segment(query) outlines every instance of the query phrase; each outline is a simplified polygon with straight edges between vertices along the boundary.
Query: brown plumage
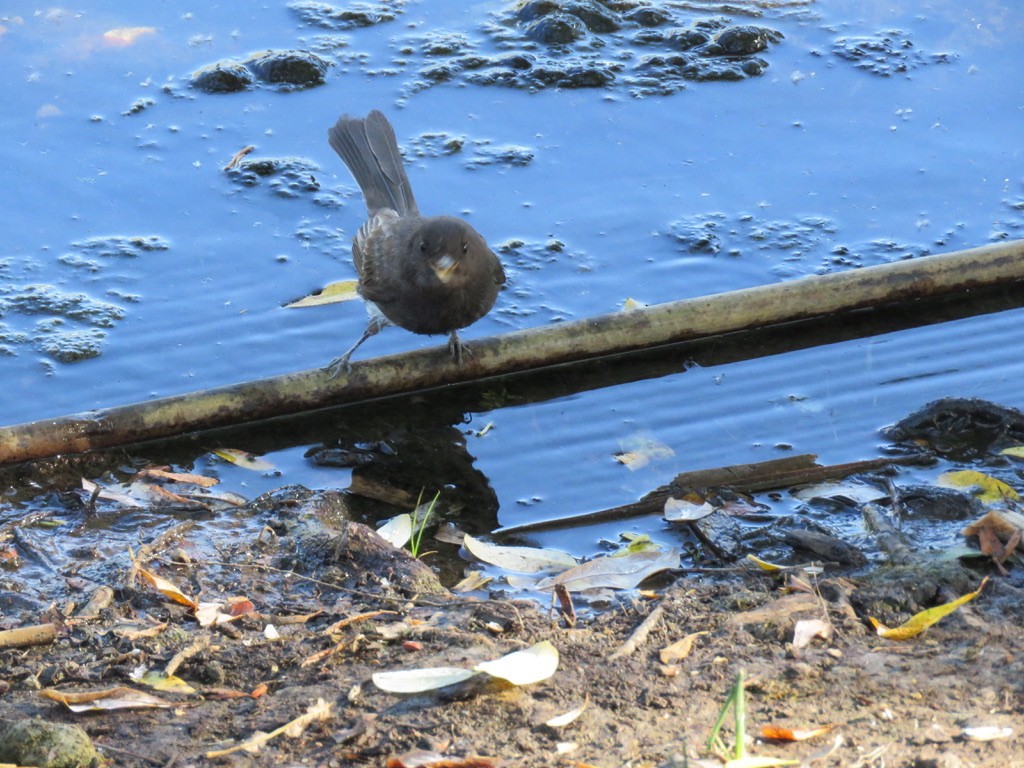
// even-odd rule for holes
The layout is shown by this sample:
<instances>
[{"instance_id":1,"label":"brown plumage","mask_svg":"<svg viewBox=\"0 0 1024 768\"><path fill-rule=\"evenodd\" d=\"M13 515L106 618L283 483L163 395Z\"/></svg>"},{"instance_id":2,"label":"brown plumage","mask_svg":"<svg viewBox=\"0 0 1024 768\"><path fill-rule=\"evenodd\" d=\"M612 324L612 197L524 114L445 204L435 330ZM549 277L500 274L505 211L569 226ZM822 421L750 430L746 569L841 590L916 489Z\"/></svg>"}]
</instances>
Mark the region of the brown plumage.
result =
<instances>
[{"instance_id":1,"label":"brown plumage","mask_svg":"<svg viewBox=\"0 0 1024 768\"><path fill-rule=\"evenodd\" d=\"M462 362L463 347L456 332L483 317L492 307L506 278L502 266L481 235L467 221L451 216L421 217L403 163L392 126L380 111L374 110L365 119L343 115L328 132L329 144L345 162L362 191L370 216L353 237L353 262L359 276L358 293L375 306L387 321L413 332L426 335L449 334L449 346L456 363ZM334 376L347 367L352 352L387 323L373 316L363 335L350 350L327 366Z\"/></svg>"}]
</instances>

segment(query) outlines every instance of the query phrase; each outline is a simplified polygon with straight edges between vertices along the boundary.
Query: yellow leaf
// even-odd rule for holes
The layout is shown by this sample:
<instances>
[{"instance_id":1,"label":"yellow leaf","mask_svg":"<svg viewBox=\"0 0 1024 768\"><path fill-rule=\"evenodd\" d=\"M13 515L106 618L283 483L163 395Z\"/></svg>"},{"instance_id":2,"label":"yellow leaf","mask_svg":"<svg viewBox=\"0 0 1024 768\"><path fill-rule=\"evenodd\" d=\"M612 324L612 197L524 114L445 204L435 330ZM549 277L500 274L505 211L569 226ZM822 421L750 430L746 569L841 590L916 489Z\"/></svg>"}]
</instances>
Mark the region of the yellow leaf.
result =
<instances>
[{"instance_id":1,"label":"yellow leaf","mask_svg":"<svg viewBox=\"0 0 1024 768\"><path fill-rule=\"evenodd\" d=\"M198 605L197 601L184 593L176 586L167 580L146 570L137 563L134 563L138 574L148 583L173 601L180 604L195 610Z\"/></svg>"},{"instance_id":2,"label":"yellow leaf","mask_svg":"<svg viewBox=\"0 0 1024 768\"><path fill-rule=\"evenodd\" d=\"M268 471L274 469L274 465L257 455L242 450L229 448L220 448L216 449L210 449L210 452L227 461L241 467L255 471Z\"/></svg>"},{"instance_id":3,"label":"yellow leaf","mask_svg":"<svg viewBox=\"0 0 1024 768\"><path fill-rule=\"evenodd\" d=\"M775 564L761 559L752 554L746 555L746 559L753 563L765 571L773 572L785 570L789 570L789 567Z\"/></svg>"},{"instance_id":4,"label":"yellow leaf","mask_svg":"<svg viewBox=\"0 0 1024 768\"><path fill-rule=\"evenodd\" d=\"M984 502L999 501L1005 499L1019 500L1020 496L1013 488L998 479L974 470L958 470L944 473L937 478L938 484L945 487L978 489L973 493L978 499Z\"/></svg>"},{"instance_id":5,"label":"yellow leaf","mask_svg":"<svg viewBox=\"0 0 1024 768\"><path fill-rule=\"evenodd\" d=\"M301 308L313 306L318 306L352 300L358 298L357 288L358 280L345 280L331 283L307 296L285 305L285 308Z\"/></svg>"},{"instance_id":6,"label":"yellow leaf","mask_svg":"<svg viewBox=\"0 0 1024 768\"><path fill-rule=\"evenodd\" d=\"M1019 445L1017 446L1013 446L1002 450L999 454L1005 455L1012 456L1016 458L1024 458L1024 445Z\"/></svg>"},{"instance_id":7,"label":"yellow leaf","mask_svg":"<svg viewBox=\"0 0 1024 768\"><path fill-rule=\"evenodd\" d=\"M982 581L977 590L962 596L954 601L919 612L898 627L892 628L887 627L873 617L869 618L878 635L893 640L905 640L914 637L930 626L934 624L966 603L972 600L980 594L988 580L986 576Z\"/></svg>"},{"instance_id":8,"label":"yellow leaf","mask_svg":"<svg viewBox=\"0 0 1024 768\"><path fill-rule=\"evenodd\" d=\"M649 535L643 534L624 533L620 536L629 542L627 546L616 551L609 555L611 557L622 557L634 553L652 551L659 551L661 547L657 542L652 541Z\"/></svg>"},{"instance_id":9,"label":"yellow leaf","mask_svg":"<svg viewBox=\"0 0 1024 768\"><path fill-rule=\"evenodd\" d=\"M196 690L183 680L173 675L168 675L154 670L150 670L136 674L129 674L130 678L134 681L160 691L179 693L185 694L194 693Z\"/></svg>"},{"instance_id":10,"label":"yellow leaf","mask_svg":"<svg viewBox=\"0 0 1024 768\"><path fill-rule=\"evenodd\" d=\"M614 458L631 470L638 470L653 461L668 458L674 456L674 452L670 447L646 434L640 433L620 441L621 451L614 454Z\"/></svg>"}]
</instances>

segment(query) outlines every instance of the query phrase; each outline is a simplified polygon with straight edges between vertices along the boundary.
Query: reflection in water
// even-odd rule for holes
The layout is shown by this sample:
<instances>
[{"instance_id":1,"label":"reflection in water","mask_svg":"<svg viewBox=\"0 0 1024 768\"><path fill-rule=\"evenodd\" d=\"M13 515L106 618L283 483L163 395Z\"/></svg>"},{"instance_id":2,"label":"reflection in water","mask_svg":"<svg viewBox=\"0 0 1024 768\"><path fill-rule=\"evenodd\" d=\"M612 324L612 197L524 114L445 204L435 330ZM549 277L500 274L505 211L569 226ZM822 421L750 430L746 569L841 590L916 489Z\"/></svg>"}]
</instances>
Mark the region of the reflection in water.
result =
<instances>
[{"instance_id":1,"label":"reflection in water","mask_svg":"<svg viewBox=\"0 0 1024 768\"><path fill-rule=\"evenodd\" d=\"M391 408L389 413L360 431L360 440L354 441L350 435L336 437L306 453L318 467L352 467L351 491L359 496L408 509L416 505L418 498L426 503L440 493L437 509L443 519L452 521L465 530L474 533L490 531L497 526L498 498L487 477L474 465L475 459L468 451L465 431L459 428L470 422L456 402L421 398L400 408ZM379 509L375 514L364 504L365 511L376 519L380 517Z\"/></svg>"}]
</instances>

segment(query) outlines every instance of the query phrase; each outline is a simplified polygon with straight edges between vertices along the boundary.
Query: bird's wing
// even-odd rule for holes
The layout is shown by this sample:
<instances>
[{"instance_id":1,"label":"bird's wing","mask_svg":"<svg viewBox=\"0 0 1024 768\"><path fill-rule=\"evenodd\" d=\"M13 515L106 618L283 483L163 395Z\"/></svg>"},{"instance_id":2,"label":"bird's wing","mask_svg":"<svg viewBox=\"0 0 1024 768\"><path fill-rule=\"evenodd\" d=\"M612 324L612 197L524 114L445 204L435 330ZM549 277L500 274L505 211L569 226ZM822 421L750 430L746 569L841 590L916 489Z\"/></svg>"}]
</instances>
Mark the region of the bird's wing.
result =
<instances>
[{"instance_id":1,"label":"bird's wing","mask_svg":"<svg viewBox=\"0 0 1024 768\"><path fill-rule=\"evenodd\" d=\"M359 229L354 237L352 250L354 265L359 275L359 292L365 299L378 303L385 303L395 298L399 288L386 278L383 271L376 268L386 249L385 241L389 228L399 217L397 213L390 209L384 209L366 221Z\"/></svg>"}]
</instances>

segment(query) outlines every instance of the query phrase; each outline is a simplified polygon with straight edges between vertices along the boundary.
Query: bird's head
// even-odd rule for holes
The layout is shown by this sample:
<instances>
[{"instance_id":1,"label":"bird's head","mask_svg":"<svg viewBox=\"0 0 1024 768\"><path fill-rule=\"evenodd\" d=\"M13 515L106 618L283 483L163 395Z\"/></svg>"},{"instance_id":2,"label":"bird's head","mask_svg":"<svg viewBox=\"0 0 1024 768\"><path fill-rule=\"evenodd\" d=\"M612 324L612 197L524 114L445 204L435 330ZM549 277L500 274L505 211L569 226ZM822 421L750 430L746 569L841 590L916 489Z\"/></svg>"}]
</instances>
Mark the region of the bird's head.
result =
<instances>
[{"instance_id":1,"label":"bird's head","mask_svg":"<svg viewBox=\"0 0 1024 768\"><path fill-rule=\"evenodd\" d=\"M423 225L416 233L413 245L415 251L428 265L441 284L457 284L468 278L467 272L472 261L482 255L490 252L482 237L465 221L452 217L435 217L425 220Z\"/></svg>"}]
</instances>

